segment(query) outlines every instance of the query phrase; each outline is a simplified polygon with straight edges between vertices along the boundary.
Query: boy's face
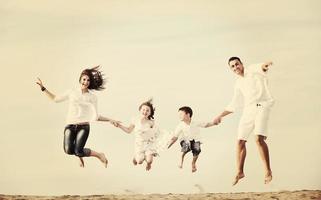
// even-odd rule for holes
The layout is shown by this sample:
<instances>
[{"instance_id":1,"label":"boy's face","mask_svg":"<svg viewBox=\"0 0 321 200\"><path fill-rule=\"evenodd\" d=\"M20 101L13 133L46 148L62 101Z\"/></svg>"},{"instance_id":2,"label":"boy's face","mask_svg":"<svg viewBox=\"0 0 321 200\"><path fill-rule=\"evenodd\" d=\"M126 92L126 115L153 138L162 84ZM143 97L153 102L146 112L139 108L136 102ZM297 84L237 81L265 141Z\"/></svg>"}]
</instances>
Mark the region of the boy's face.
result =
<instances>
[{"instance_id":1,"label":"boy's face","mask_svg":"<svg viewBox=\"0 0 321 200\"><path fill-rule=\"evenodd\" d=\"M183 111L180 111L178 112L180 121L183 121L190 118L189 115L190 114L188 114Z\"/></svg>"},{"instance_id":2,"label":"boy's face","mask_svg":"<svg viewBox=\"0 0 321 200\"><path fill-rule=\"evenodd\" d=\"M235 59L236 60L233 60L229 62L229 66L232 71L238 75L243 75L244 69L243 65L239 60Z\"/></svg>"}]
</instances>

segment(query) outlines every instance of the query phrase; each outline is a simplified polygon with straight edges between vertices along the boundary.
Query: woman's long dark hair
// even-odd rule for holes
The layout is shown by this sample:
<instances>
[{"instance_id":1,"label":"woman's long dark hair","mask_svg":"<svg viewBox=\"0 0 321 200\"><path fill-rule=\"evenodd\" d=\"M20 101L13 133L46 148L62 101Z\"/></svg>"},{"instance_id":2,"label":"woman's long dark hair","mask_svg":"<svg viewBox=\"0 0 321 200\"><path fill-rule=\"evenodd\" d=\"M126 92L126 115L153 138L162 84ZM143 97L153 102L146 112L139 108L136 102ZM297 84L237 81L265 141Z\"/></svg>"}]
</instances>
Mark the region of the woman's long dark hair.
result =
<instances>
[{"instance_id":1,"label":"woman's long dark hair","mask_svg":"<svg viewBox=\"0 0 321 200\"><path fill-rule=\"evenodd\" d=\"M139 106L139 110L141 110L142 106L148 106L150 108L151 112L151 113L148 117L149 121L150 120L154 119L154 116L155 108L154 108L152 103L152 99L149 99L149 100L143 103Z\"/></svg>"},{"instance_id":2,"label":"woman's long dark hair","mask_svg":"<svg viewBox=\"0 0 321 200\"><path fill-rule=\"evenodd\" d=\"M89 77L90 83L88 87L88 89L92 89L100 91L101 90L105 89L104 84L105 84L105 80L101 71L99 70L100 66L98 64L98 66L88 69L83 70L81 73L79 80L79 82L81 81L81 77L84 75L87 75Z\"/></svg>"}]
</instances>

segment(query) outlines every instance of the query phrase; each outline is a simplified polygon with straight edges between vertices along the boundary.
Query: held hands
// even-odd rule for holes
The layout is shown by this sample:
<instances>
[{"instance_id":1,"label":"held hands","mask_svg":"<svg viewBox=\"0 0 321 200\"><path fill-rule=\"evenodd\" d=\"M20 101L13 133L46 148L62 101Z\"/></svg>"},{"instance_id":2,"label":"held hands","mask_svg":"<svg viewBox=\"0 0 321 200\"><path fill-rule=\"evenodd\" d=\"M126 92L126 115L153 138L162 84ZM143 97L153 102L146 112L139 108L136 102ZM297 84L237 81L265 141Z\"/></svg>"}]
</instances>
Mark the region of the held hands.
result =
<instances>
[{"instance_id":1,"label":"held hands","mask_svg":"<svg viewBox=\"0 0 321 200\"><path fill-rule=\"evenodd\" d=\"M110 119L110 123L116 127L122 126L121 125L121 121L111 120Z\"/></svg>"},{"instance_id":2,"label":"held hands","mask_svg":"<svg viewBox=\"0 0 321 200\"><path fill-rule=\"evenodd\" d=\"M222 118L223 117L219 116L215 118L214 119L213 121L214 125L217 125L221 123L222 119Z\"/></svg>"}]
</instances>

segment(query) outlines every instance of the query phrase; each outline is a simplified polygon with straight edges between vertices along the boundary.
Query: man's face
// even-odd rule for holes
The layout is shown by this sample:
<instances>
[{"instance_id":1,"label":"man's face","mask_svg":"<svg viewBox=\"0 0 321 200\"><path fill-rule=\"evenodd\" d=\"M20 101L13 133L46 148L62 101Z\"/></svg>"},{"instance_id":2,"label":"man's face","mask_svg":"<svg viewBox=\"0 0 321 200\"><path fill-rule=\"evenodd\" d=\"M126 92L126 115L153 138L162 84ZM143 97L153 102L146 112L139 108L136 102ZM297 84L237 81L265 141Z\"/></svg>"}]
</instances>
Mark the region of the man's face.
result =
<instances>
[{"instance_id":1,"label":"man's face","mask_svg":"<svg viewBox=\"0 0 321 200\"><path fill-rule=\"evenodd\" d=\"M229 66L232 71L238 75L243 75L244 71L244 69L243 65L240 61L236 59L237 60L233 60L229 62Z\"/></svg>"}]
</instances>

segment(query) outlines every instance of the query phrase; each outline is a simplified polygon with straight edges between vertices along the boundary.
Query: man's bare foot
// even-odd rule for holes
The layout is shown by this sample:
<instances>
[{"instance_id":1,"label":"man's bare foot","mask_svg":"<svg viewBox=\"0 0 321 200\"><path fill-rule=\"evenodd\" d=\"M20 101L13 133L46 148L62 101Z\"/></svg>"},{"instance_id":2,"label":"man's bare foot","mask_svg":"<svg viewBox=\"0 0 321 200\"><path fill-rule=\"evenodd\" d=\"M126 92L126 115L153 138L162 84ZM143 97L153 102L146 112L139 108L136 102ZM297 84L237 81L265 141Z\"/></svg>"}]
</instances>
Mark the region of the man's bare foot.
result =
<instances>
[{"instance_id":1,"label":"man's bare foot","mask_svg":"<svg viewBox=\"0 0 321 200\"><path fill-rule=\"evenodd\" d=\"M79 162L80 160L79 165L80 167L84 168L85 164L84 165L84 161L82 157L79 157Z\"/></svg>"},{"instance_id":2,"label":"man's bare foot","mask_svg":"<svg viewBox=\"0 0 321 200\"><path fill-rule=\"evenodd\" d=\"M233 183L232 184L233 186L237 184L239 180L245 177L244 173L240 173L238 174L237 174Z\"/></svg>"},{"instance_id":3,"label":"man's bare foot","mask_svg":"<svg viewBox=\"0 0 321 200\"><path fill-rule=\"evenodd\" d=\"M99 158L102 163L104 164L105 168L107 168L108 161L104 153L100 153L100 158Z\"/></svg>"},{"instance_id":4,"label":"man's bare foot","mask_svg":"<svg viewBox=\"0 0 321 200\"><path fill-rule=\"evenodd\" d=\"M137 165L137 162L135 158L134 157L132 161L134 165Z\"/></svg>"},{"instance_id":5,"label":"man's bare foot","mask_svg":"<svg viewBox=\"0 0 321 200\"><path fill-rule=\"evenodd\" d=\"M196 172L197 170L196 165L193 165L192 168L192 173Z\"/></svg>"},{"instance_id":6,"label":"man's bare foot","mask_svg":"<svg viewBox=\"0 0 321 200\"><path fill-rule=\"evenodd\" d=\"M272 180L272 171L271 171L267 172L267 174L265 176L265 181L264 179L265 184L267 184L271 182Z\"/></svg>"},{"instance_id":7,"label":"man's bare foot","mask_svg":"<svg viewBox=\"0 0 321 200\"><path fill-rule=\"evenodd\" d=\"M181 170L183 168L183 164L179 164L178 166Z\"/></svg>"},{"instance_id":8,"label":"man's bare foot","mask_svg":"<svg viewBox=\"0 0 321 200\"><path fill-rule=\"evenodd\" d=\"M146 167L146 171L149 171L151 168L151 163L148 163L147 161Z\"/></svg>"}]
</instances>

